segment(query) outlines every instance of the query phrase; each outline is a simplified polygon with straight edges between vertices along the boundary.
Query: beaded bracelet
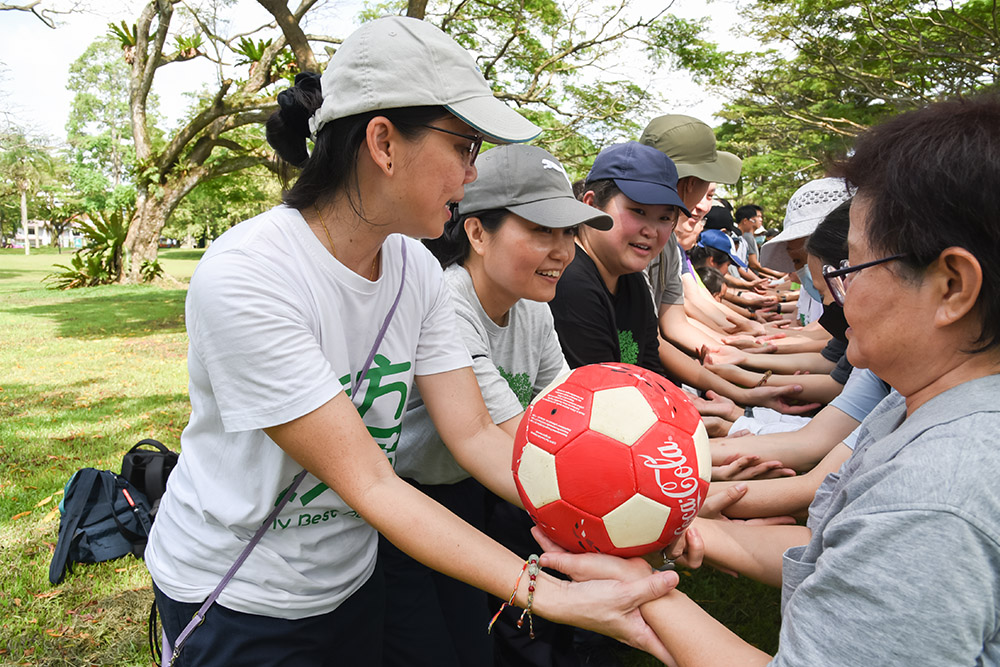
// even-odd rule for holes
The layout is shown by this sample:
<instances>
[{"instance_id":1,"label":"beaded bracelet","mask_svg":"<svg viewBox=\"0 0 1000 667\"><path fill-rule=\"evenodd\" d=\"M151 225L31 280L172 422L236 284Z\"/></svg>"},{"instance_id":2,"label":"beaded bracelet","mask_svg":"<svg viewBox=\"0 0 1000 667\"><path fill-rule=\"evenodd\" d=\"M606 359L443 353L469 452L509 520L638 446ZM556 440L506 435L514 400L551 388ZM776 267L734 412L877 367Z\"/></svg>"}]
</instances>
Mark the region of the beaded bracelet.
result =
<instances>
[{"instance_id":1,"label":"beaded bracelet","mask_svg":"<svg viewBox=\"0 0 1000 667\"><path fill-rule=\"evenodd\" d=\"M527 562L527 568L529 580L527 604L520 617L517 623L518 630L523 626L525 615L527 615L529 623L529 638L534 639L532 609L536 580L540 569L538 564L539 558L536 554L531 554Z\"/></svg>"},{"instance_id":2,"label":"beaded bracelet","mask_svg":"<svg viewBox=\"0 0 1000 667\"><path fill-rule=\"evenodd\" d=\"M513 589L507 602L502 603L500 608L491 619L488 626L488 633L490 633L493 626L505 607L512 606L521 581L526 570L529 576L529 583L527 603L526 607L517 623L518 628L522 627L525 614L527 614L529 621L529 635L532 640L534 638L533 627L532 614L531 610L537 576L540 570L539 564L539 557L533 553L525 562L520 571L515 582Z\"/></svg>"}]
</instances>

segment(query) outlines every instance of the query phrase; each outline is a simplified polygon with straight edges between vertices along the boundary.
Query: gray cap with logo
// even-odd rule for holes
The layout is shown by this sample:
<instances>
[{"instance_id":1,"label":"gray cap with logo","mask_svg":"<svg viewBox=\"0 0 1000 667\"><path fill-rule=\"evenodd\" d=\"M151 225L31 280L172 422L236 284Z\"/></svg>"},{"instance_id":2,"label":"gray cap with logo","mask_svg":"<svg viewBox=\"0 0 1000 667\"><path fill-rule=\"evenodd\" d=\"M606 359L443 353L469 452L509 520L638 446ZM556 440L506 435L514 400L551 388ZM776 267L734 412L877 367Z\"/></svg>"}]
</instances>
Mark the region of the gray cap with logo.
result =
<instances>
[{"instance_id":1,"label":"gray cap with logo","mask_svg":"<svg viewBox=\"0 0 1000 667\"><path fill-rule=\"evenodd\" d=\"M611 229L614 219L597 209L583 203L574 197L571 183L565 170L556 158L542 148L526 145L507 145L495 147L481 154L476 163L478 178L465 187L465 194L458 206L458 213L462 215L493 209L505 209L534 223L548 228L563 228L584 224L603 230Z\"/></svg>"}]
</instances>

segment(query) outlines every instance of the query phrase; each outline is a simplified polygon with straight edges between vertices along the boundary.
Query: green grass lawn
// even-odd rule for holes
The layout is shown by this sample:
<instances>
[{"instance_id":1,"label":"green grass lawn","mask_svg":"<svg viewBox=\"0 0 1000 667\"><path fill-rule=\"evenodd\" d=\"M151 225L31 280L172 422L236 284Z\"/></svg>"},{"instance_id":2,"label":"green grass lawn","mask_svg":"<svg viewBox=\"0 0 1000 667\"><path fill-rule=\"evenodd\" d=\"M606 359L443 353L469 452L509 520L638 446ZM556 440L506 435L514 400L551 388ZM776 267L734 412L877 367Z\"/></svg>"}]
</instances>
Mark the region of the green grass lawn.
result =
<instances>
[{"instance_id":1,"label":"green grass lawn","mask_svg":"<svg viewBox=\"0 0 1000 667\"><path fill-rule=\"evenodd\" d=\"M48 584L48 567L59 529L58 505L65 482L76 469L84 467L119 470L123 454L139 439L155 437L177 451L180 433L188 418L186 355L187 340L183 323L185 289L147 286L108 286L67 291L47 290L40 281L58 263L68 263L70 254L42 248L25 257L22 250L0 250L0 558L0 665L149 665L145 626L152 597L149 578L142 562L130 557L111 562L79 567L58 586ZM777 648L778 592L750 581L707 571L682 574L681 588L737 632L768 652ZM167 273L186 283L202 251L163 250L159 260ZM629 667L651 667L661 663L640 652L625 649L623 657Z\"/></svg>"}]
</instances>

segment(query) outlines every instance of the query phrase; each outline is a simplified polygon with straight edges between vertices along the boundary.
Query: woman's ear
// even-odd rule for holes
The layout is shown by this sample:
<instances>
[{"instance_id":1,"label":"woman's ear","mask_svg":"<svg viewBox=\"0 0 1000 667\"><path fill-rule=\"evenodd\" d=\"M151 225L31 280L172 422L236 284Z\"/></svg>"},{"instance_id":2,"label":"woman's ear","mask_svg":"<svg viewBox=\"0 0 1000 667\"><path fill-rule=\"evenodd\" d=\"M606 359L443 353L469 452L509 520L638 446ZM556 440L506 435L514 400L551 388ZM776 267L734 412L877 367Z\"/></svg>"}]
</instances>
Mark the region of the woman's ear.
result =
<instances>
[{"instance_id":1,"label":"woman's ear","mask_svg":"<svg viewBox=\"0 0 1000 667\"><path fill-rule=\"evenodd\" d=\"M380 170L387 175L392 175L394 158L397 150L400 135L392 123L385 116L376 116L370 120L366 129L366 146L373 161Z\"/></svg>"},{"instance_id":2,"label":"woman's ear","mask_svg":"<svg viewBox=\"0 0 1000 667\"><path fill-rule=\"evenodd\" d=\"M938 300L935 316L935 324L940 327L948 326L960 320L973 311L981 291L983 281L982 268L976 257L966 249L959 247L949 247L943 251L928 270L928 278L932 281L933 293Z\"/></svg>"},{"instance_id":3,"label":"woman's ear","mask_svg":"<svg viewBox=\"0 0 1000 667\"><path fill-rule=\"evenodd\" d=\"M593 207L598 208L595 202L595 193L591 190L587 190L583 195L581 201L586 204Z\"/></svg>"},{"instance_id":4,"label":"woman's ear","mask_svg":"<svg viewBox=\"0 0 1000 667\"><path fill-rule=\"evenodd\" d=\"M475 254L482 256L485 253L486 231L482 224L481 219L475 216L471 216L466 218L463 224L465 232L469 240L470 246Z\"/></svg>"}]
</instances>

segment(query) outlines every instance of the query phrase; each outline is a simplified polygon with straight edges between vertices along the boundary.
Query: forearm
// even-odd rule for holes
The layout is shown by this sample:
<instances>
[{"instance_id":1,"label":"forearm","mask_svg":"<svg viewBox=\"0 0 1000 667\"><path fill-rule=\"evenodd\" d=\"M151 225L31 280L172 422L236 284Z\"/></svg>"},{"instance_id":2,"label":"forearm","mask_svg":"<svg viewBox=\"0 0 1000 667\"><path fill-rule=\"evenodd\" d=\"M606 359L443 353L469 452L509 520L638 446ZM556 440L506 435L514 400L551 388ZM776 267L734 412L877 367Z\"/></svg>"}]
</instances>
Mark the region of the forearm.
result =
<instances>
[{"instance_id":1,"label":"forearm","mask_svg":"<svg viewBox=\"0 0 1000 667\"><path fill-rule=\"evenodd\" d=\"M483 401L479 386L471 369L465 368L454 371L417 377L416 381L430 416L441 438L459 465L494 493L517 506L522 506L512 476L513 439L508 433L493 423Z\"/></svg>"},{"instance_id":2,"label":"forearm","mask_svg":"<svg viewBox=\"0 0 1000 667\"><path fill-rule=\"evenodd\" d=\"M716 329L709 325L699 320L689 320L689 324L714 340L714 345L722 345L722 339L725 334L721 333L719 329ZM727 326L731 327L727 321Z\"/></svg>"},{"instance_id":3,"label":"forearm","mask_svg":"<svg viewBox=\"0 0 1000 667\"><path fill-rule=\"evenodd\" d=\"M796 431L761 435L749 435L733 438L723 438L713 439L710 443L713 465L721 465L727 460L735 456L754 455L761 455L763 460L780 460L789 465L779 454L787 454L792 450L805 446L802 436Z\"/></svg>"},{"instance_id":4,"label":"forearm","mask_svg":"<svg viewBox=\"0 0 1000 667\"><path fill-rule=\"evenodd\" d=\"M744 641L702 609L682 592L676 590L656 600L647 603L640 608L644 619L665 645L680 667L724 666L729 667L756 667L765 665L772 659L768 655Z\"/></svg>"},{"instance_id":5,"label":"forearm","mask_svg":"<svg viewBox=\"0 0 1000 667\"><path fill-rule=\"evenodd\" d=\"M767 479L760 479L737 482L720 481L711 483L709 495L725 492L728 487L740 483L747 485L747 492L740 500L727 507L724 512L726 516L735 519L749 519L791 515L800 519L807 517L808 507L814 497L818 485L812 483L808 475Z\"/></svg>"},{"instance_id":6,"label":"forearm","mask_svg":"<svg viewBox=\"0 0 1000 667\"><path fill-rule=\"evenodd\" d=\"M725 379L707 369L667 341L661 339L659 350L660 362L670 377L690 386L704 391L711 390L738 403L745 404L742 400L747 396L743 390Z\"/></svg>"},{"instance_id":7,"label":"forearm","mask_svg":"<svg viewBox=\"0 0 1000 667\"><path fill-rule=\"evenodd\" d=\"M449 446L449 450L460 466L495 494L519 507L523 506L514 484L512 470L513 440L511 436L499 427L491 423L482 425L478 435L473 435L465 446Z\"/></svg>"},{"instance_id":8,"label":"forearm","mask_svg":"<svg viewBox=\"0 0 1000 667\"><path fill-rule=\"evenodd\" d=\"M826 404L835 399L841 392L844 386L827 374L809 374L796 376L790 375L774 375L766 382L770 386L802 385L803 390L795 397L800 401L809 403L814 402Z\"/></svg>"},{"instance_id":9,"label":"forearm","mask_svg":"<svg viewBox=\"0 0 1000 667\"><path fill-rule=\"evenodd\" d=\"M808 473L794 477L747 481L747 492L741 499L727 507L723 513L732 518L751 518L790 515L800 518L805 517L818 489L828 474L836 472L851 455L851 449L840 442ZM709 495L725 491L726 487L736 482L713 482L710 486Z\"/></svg>"},{"instance_id":10,"label":"forearm","mask_svg":"<svg viewBox=\"0 0 1000 667\"><path fill-rule=\"evenodd\" d=\"M812 534L807 527L795 525L749 525L745 523L696 518L693 524L704 541L705 559L710 564L737 572L760 582L776 587L781 585L782 556L789 547L807 544Z\"/></svg>"},{"instance_id":11,"label":"forearm","mask_svg":"<svg viewBox=\"0 0 1000 667\"><path fill-rule=\"evenodd\" d=\"M748 353L745 361L739 364L745 368L762 371L771 370L777 374L791 375L798 371L819 374L827 374L834 369L835 363L828 360L817 353L811 352L800 352L802 353L766 354L758 354Z\"/></svg>"},{"instance_id":12,"label":"forearm","mask_svg":"<svg viewBox=\"0 0 1000 667\"><path fill-rule=\"evenodd\" d=\"M684 304L685 312L691 320L698 322L710 328L715 331L727 331L732 329L732 324L715 308L706 308L702 305L690 299L686 299Z\"/></svg>"},{"instance_id":13,"label":"forearm","mask_svg":"<svg viewBox=\"0 0 1000 667\"><path fill-rule=\"evenodd\" d=\"M661 305L659 315L659 330L661 335L673 344L690 353L696 353L701 346L717 346L720 341L710 336L704 332L692 326L688 321L682 305Z\"/></svg>"},{"instance_id":14,"label":"forearm","mask_svg":"<svg viewBox=\"0 0 1000 667\"><path fill-rule=\"evenodd\" d=\"M362 507L355 507L364 519L400 549L424 565L504 599L510 595L515 576L524 562L519 557L460 519L435 501L397 477L393 476L370 487L365 494Z\"/></svg>"}]
</instances>

